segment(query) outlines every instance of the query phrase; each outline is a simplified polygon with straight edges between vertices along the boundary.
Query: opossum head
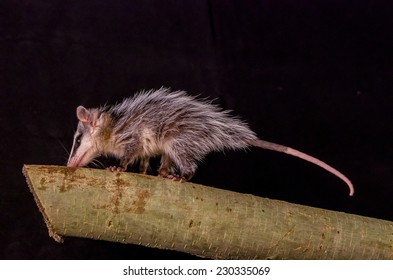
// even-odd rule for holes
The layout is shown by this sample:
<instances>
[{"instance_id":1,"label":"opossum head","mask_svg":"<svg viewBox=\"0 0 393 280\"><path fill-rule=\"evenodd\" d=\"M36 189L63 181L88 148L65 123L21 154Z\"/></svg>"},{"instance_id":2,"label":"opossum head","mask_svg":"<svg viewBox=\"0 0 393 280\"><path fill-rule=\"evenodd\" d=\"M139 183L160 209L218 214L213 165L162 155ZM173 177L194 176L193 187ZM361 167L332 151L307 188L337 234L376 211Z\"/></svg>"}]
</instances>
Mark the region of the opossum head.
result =
<instances>
[{"instance_id":1,"label":"opossum head","mask_svg":"<svg viewBox=\"0 0 393 280\"><path fill-rule=\"evenodd\" d=\"M97 157L102 153L102 132L105 128L106 122L105 113L101 112L98 108L92 109L87 109L82 106L78 106L76 112L77 117L79 121L74 137L73 145L71 151L67 164L68 167L76 167L85 166Z\"/></svg>"}]
</instances>

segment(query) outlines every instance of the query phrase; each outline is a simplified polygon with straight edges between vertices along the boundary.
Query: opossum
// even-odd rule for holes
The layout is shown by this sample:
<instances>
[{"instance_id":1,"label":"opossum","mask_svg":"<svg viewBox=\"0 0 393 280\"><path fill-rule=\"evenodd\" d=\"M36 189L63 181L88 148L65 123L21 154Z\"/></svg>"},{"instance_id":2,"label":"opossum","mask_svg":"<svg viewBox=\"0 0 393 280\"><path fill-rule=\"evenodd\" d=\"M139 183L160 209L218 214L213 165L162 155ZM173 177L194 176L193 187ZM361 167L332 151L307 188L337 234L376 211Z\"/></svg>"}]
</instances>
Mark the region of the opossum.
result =
<instances>
[{"instance_id":1,"label":"opossum","mask_svg":"<svg viewBox=\"0 0 393 280\"><path fill-rule=\"evenodd\" d=\"M207 99L201 99L189 95L184 91L172 91L167 88L161 88L157 90L141 91L133 96L125 99L120 103L110 106L88 109L82 106L77 107L76 114L79 121L67 165L69 167L76 167L85 166L99 156L112 156L120 160L120 167L108 167L112 171L125 171L127 166L136 162L140 161L140 172L145 173L149 166L149 159L161 155L161 162L158 172L159 176L181 181L187 181L193 176L200 161L210 152L217 151L245 149L253 146L285 153L303 159L321 167L343 180L348 185L351 197L354 193L354 188L350 180L339 171L318 159L292 148L259 139L257 135L249 128L248 124L238 117L231 115L230 111L222 109Z\"/></svg>"}]
</instances>

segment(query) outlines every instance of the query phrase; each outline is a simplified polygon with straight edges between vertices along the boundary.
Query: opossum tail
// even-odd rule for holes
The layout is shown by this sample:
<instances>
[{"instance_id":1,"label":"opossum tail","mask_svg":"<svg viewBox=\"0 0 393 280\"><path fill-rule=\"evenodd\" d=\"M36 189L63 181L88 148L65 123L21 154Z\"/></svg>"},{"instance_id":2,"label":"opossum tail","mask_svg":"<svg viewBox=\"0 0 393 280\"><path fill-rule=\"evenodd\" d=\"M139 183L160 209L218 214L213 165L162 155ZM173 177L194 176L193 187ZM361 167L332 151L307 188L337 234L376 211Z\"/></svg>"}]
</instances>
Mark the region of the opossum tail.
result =
<instances>
[{"instance_id":1,"label":"opossum tail","mask_svg":"<svg viewBox=\"0 0 393 280\"><path fill-rule=\"evenodd\" d=\"M284 153L297 157L312 163L319 166L324 169L338 177L345 182L348 186L350 191L349 196L353 196L354 192L354 188L352 183L347 177L337 170L324 162L314 157L289 147L274 143L258 139L250 143L253 146Z\"/></svg>"}]
</instances>

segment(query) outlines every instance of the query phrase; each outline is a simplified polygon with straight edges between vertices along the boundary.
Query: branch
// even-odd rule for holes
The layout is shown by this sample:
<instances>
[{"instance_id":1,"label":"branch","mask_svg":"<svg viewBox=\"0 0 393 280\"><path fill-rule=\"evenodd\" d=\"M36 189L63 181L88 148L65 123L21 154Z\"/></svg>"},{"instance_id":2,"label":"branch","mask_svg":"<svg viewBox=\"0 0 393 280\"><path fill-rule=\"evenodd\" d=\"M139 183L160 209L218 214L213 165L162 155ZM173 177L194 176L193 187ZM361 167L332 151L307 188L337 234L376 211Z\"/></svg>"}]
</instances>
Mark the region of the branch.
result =
<instances>
[{"instance_id":1,"label":"branch","mask_svg":"<svg viewBox=\"0 0 393 280\"><path fill-rule=\"evenodd\" d=\"M51 237L60 242L63 236L81 237L141 245L158 248L176 250L208 258L223 259L393 259L393 226L392 222L293 204L204 186L191 183L181 183L162 178L130 173L115 173L104 170L83 168L70 168L57 166L25 165L23 171L31 191L44 218Z\"/></svg>"}]
</instances>

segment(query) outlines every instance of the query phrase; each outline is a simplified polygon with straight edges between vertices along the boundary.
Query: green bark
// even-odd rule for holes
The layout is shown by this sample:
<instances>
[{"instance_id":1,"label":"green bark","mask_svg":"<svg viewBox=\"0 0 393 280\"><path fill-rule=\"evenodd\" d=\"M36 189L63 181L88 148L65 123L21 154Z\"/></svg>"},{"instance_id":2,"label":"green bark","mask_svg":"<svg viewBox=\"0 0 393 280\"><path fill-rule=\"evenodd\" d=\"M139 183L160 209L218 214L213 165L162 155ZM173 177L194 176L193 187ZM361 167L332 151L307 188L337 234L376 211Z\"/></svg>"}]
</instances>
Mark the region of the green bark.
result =
<instances>
[{"instance_id":1,"label":"green bark","mask_svg":"<svg viewBox=\"0 0 393 280\"><path fill-rule=\"evenodd\" d=\"M393 222L304 206L204 186L191 183L181 183L162 178L130 173L115 173L104 170L83 168L71 168L56 166L25 165L23 170L32 193L48 227L50 235L57 241L62 241L64 236L89 238L175 250L214 259L393 259Z\"/></svg>"}]
</instances>

